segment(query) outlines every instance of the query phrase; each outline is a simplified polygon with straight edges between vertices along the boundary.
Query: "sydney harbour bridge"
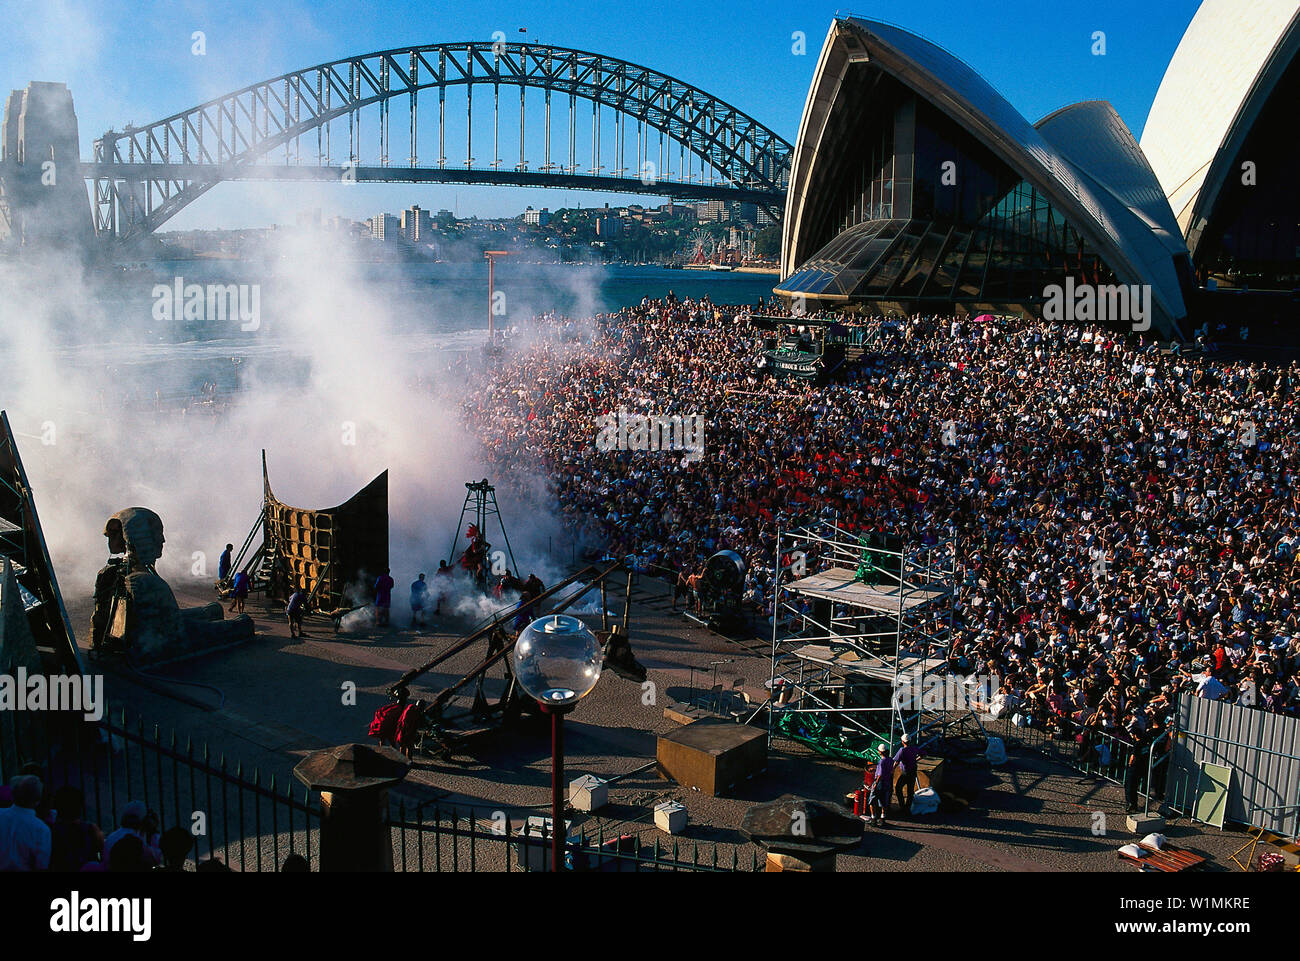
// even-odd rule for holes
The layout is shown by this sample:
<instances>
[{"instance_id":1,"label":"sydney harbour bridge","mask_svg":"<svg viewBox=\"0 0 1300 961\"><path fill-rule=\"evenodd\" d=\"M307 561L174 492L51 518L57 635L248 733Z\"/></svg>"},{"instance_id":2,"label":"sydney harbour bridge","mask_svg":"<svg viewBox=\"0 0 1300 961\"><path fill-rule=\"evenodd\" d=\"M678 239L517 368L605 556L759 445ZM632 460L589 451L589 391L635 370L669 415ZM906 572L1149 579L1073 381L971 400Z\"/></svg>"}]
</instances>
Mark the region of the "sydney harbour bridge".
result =
<instances>
[{"instance_id":1,"label":"sydney harbour bridge","mask_svg":"<svg viewBox=\"0 0 1300 961\"><path fill-rule=\"evenodd\" d=\"M784 206L792 146L745 112L683 81L623 60L562 47L497 40L413 46L350 57L297 70L243 88L149 124L110 131L94 141L93 160L80 164L83 177L93 185L93 226L97 237L127 239L147 234L224 180L493 184L569 188L685 199L753 202L778 218Z\"/></svg>"}]
</instances>

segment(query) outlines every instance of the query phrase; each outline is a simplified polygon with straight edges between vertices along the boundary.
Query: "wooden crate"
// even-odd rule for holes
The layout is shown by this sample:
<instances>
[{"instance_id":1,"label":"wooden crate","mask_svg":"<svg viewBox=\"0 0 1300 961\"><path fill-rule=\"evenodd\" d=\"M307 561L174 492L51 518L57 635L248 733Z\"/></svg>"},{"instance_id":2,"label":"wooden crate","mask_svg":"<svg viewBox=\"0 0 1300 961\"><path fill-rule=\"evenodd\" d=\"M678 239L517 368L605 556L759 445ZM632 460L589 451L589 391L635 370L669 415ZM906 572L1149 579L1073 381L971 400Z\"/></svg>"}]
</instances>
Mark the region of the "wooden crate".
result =
<instances>
[{"instance_id":1,"label":"wooden crate","mask_svg":"<svg viewBox=\"0 0 1300 961\"><path fill-rule=\"evenodd\" d=\"M668 734L660 736L657 741L657 764L660 774L688 788L694 788L710 796L720 796L745 779L765 770L767 762L767 733L761 729L713 718L705 718L684 726Z\"/></svg>"}]
</instances>

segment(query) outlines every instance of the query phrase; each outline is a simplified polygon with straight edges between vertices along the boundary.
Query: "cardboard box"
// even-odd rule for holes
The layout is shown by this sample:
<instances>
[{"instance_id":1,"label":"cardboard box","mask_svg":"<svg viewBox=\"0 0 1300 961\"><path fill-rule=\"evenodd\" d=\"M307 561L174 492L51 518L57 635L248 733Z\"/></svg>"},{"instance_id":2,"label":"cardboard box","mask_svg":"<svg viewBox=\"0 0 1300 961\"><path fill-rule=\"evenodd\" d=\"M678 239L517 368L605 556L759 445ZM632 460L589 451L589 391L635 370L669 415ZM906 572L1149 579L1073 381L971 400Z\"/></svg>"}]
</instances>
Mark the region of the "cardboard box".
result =
<instances>
[{"instance_id":1,"label":"cardboard box","mask_svg":"<svg viewBox=\"0 0 1300 961\"><path fill-rule=\"evenodd\" d=\"M608 789L605 781L591 775L584 775L570 782L568 793L569 805L575 810L585 812L593 812L604 806L608 801Z\"/></svg>"},{"instance_id":2,"label":"cardboard box","mask_svg":"<svg viewBox=\"0 0 1300 961\"><path fill-rule=\"evenodd\" d=\"M656 805L654 809L654 821L657 828L671 835L677 834L684 829L688 821L688 816L685 806L676 801L668 801Z\"/></svg>"}]
</instances>

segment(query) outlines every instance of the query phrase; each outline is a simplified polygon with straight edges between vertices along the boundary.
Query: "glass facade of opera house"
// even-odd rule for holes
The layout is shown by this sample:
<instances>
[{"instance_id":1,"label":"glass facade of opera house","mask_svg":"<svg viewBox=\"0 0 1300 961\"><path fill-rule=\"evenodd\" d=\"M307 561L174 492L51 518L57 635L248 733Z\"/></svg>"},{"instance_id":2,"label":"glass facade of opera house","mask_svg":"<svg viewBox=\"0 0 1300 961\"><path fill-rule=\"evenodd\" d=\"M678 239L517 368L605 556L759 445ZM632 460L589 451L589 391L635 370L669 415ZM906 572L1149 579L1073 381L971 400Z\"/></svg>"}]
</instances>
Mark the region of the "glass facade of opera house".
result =
<instances>
[{"instance_id":1,"label":"glass facade of opera house","mask_svg":"<svg viewBox=\"0 0 1300 961\"><path fill-rule=\"evenodd\" d=\"M913 307L959 303L996 306L1039 304L1047 284L1064 284L1068 275L1079 283L1116 284L1116 276L1089 243L1044 196L968 132L894 78L877 72L870 82L852 85L845 106L831 118L845 127L822 138L834 146L832 154L816 164L808 195L814 199L805 226L812 254L777 288L784 295L802 294L807 300L908 302Z\"/></svg>"}]
</instances>

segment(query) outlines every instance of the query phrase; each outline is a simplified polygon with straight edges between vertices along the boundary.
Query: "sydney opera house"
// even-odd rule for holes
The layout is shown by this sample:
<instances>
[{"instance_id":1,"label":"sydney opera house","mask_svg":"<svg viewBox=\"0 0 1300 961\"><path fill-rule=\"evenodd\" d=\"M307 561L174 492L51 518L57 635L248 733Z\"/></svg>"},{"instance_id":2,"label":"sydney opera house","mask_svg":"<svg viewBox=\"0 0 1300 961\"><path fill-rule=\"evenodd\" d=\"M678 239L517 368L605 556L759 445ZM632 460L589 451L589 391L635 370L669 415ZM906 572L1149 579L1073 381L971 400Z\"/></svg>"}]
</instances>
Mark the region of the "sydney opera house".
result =
<instances>
[{"instance_id":1,"label":"sydney opera house","mask_svg":"<svg viewBox=\"0 0 1300 961\"><path fill-rule=\"evenodd\" d=\"M782 280L776 292L808 309L861 305L880 310L1041 313L1051 287L1149 290L1149 327L1159 336L1185 338L1197 324L1241 309L1300 317L1300 184L1287 145L1300 87L1300 3L1295 0L1204 0L1168 67L1148 116L1140 145L1109 103L1094 101L1065 106L1033 125L971 68L939 47L896 26L854 18L835 20L826 39L807 100L794 153L782 244Z\"/></svg>"}]
</instances>

